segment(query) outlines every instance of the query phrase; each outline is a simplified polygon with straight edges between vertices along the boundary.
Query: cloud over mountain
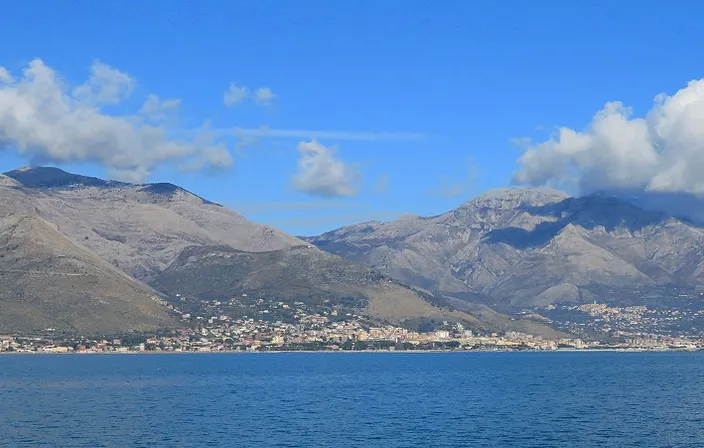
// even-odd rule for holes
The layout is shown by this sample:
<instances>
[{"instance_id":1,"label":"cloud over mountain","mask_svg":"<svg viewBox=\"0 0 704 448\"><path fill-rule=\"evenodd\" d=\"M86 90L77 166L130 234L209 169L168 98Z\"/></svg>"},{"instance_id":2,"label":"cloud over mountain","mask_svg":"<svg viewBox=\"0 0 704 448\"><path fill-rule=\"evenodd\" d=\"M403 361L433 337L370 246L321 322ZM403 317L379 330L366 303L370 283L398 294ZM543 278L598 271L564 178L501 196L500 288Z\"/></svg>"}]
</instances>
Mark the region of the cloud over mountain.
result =
<instances>
[{"instance_id":1,"label":"cloud over mountain","mask_svg":"<svg viewBox=\"0 0 704 448\"><path fill-rule=\"evenodd\" d=\"M106 109L111 106L125 106L136 85L136 80L128 74L97 61L92 65L90 79L73 87L41 60L33 59L19 76L13 76L7 69L0 67L0 149L15 149L22 155L32 158L34 163L50 163L92 162L104 166L114 178L132 181L145 181L157 165L176 162L195 164L205 167L226 167L232 164L232 158L225 147L212 139L203 139L201 134L192 139L174 137L178 130L156 123L168 112L172 112L181 104L176 100L161 101L155 96L148 97L140 113L117 115L108 113Z\"/></svg>"},{"instance_id":2,"label":"cloud over mountain","mask_svg":"<svg viewBox=\"0 0 704 448\"><path fill-rule=\"evenodd\" d=\"M576 189L583 193L599 191L627 191L631 194L679 195L704 196L704 131L704 79L692 81L672 96L661 94L657 96L651 109L644 117L634 117L631 109L620 102L610 102L597 112L587 127L581 131L563 127L548 141L528 146L518 161L520 168L512 180L519 184L542 185L548 184Z\"/></svg>"}]
</instances>

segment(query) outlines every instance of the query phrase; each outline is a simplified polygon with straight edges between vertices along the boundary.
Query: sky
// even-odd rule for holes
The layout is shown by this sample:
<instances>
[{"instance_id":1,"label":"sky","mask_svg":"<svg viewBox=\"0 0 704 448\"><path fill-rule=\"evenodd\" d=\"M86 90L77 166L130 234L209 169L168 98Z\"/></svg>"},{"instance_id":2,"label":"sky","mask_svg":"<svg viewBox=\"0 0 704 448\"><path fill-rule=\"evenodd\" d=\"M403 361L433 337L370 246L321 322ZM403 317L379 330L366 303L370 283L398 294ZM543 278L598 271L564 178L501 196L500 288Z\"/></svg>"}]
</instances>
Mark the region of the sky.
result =
<instances>
[{"instance_id":1,"label":"sky","mask_svg":"<svg viewBox=\"0 0 704 448\"><path fill-rule=\"evenodd\" d=\"M704 6L697 2L613 1L572 2L478 1L396 1L156 1L146 2L7 2L0 17L0 171L27 165L58 166L71 172L136 182L172 182L253 219L301 236L367 220L389 220L404 214L435 215L451 209L493 187L550 185L579 195L602 190L642 194L653 193L704 194L704 110L704 62L697 43L704 41L700 19Z\"/></svg>"}]
</instances>

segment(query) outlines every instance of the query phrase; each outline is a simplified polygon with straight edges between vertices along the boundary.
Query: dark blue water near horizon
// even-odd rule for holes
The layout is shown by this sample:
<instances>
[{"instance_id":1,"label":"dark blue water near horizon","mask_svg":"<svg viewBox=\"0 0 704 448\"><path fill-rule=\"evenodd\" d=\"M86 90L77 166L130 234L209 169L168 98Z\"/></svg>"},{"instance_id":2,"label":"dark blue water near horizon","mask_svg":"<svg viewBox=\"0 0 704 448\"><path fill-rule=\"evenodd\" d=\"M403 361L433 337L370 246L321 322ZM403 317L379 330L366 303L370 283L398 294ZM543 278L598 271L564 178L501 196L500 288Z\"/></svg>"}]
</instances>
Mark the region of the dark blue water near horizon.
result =
<instances>
[{"instance_id":1,"label":"dark blue water near horizon","mask_svg":"<svg viewBox=\"0 0 704 448\"><path fill-rule=\"evenodd\" d=\"M704 353L428 353L424 354L284 353L272 354L94 355L22 355L0 356L0 447L339 447L695 447L704 445Z\"/></svg>"}]
</instances>

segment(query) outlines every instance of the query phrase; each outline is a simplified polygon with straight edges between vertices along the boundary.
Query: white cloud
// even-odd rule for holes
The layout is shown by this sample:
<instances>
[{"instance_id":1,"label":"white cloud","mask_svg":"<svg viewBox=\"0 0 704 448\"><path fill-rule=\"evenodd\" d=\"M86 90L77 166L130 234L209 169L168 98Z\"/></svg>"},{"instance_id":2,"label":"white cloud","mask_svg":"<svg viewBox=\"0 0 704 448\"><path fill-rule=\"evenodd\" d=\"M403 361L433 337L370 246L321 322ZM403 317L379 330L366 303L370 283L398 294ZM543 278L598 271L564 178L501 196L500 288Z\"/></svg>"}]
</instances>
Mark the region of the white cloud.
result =
<instances>
[{"instance_id":1,"label":"white cloud","mask_svg":"<svg viewBox=\"0 0 704 448\"><path fill-rule=\"evenodd\" d=\"M230 167L233 163L233 157L223 143L213 144L215 137L213 132L210 127L210 123L206 122L198 131L193 143L198 149L190 160L180 165L179 168L185 171L196 171L206 169L222 169Z\"/></svg>"},{"instance_id":2,"label":"white cloud","mask_svg":"<svg viewBox=\"0 0 704 448\"><path fill-rule=\"evenodd\" d=\"M131 94L136 84L136 80L126 73L122 72L96 60L91 67L91 77L83 84L73 89L73 99L86 101L91 104L98 105L116 104Z\"/></svg>"},{"instance_id":3,"label":"white cloud","mask_svg":"<svg viewBox=\"0 0 704 448\"><path fill-rule=\"evenodd\" d=\"M162 100L157 96L153 94L149 94L139 113L146 118L153 121L162 121L174 114L177 113L181 105L181 99L176 99Z\"/></svg>"},{"instance_id":4,"label":"white cloud","mask_svg":"<svg viewBox=\"0 0 704 448\"><path fill-rule=\"evenodd\" d=\"M261 138L281 138L304 139L320 139L362 141L376 142L409 141L420 140L424 138L424 134L412 133L374 132L309 130L295 129L282 129L270 128L266 126L262 126L258 128L244 128L220 129L218 133L242 136L251 136Z\"/></svg>"},{"instance_id":5,"label":"white cloud","mask_svg":"<svg viewBox=\"0 0 704 448\"><path fill-rule=\"evenodd\" d=\"M5 67L1 66L0 67L0 83L4 83L9 84L13 82L13 79L9 72Z\"/></svg>"},{"instance_id":6,"label":"white cloud","mask_svg":"<svg viewBox=\"0 0 704 448\"><path fill-rule=\"evenodd\" d=\"M197 156L190 161L179 166L179 168L185 171L197 171L205 169L221 169L230 167L233 163L233 159L230 153L224 145L207 147L198 152Z\"/></svg>"},{"instance_id":7,"label":"white cloud","mask_svg":"<svg viewBox=\"0 0 704 448\"><path fill-rule=\"evenodd\" d=\"M231 107L241 103L248 99L252 99L257 104L261 106L269 106L276 97L270 88L265 87L261 87L251 92L249 88L244 86L239 86L232 81L223 96L223 101L226 106Z\"/></svg>"},{"instance_id":8,"label":"white cloud","mask_svg":"<svg viewBox=\"0 0 704 448\"><path fill-rule=\"evenodd\" d=\"M652 109L643 117L633 117L631 109L618 102L607 103L594 117L585 130L579 131L563 127L548 141L528 147L518 162L521 167L514 177L516 183L538 185L549 184L576 188L585 193L597 191L638 191L656 193L678 193L704 195L704 125L704 79L692 81L672 96L661 94L656 97Z\"/></svg>"},{"instance_id":9,"label":"white cloud","mask_svg":"<svg viewBox=\"0 0 704 448\"><path fill-rule=\"evenodd\" d=\"M223 97L223 101L226 106L230 107L240 103L246 99L249 95L249 89L246 87L237 86L234 82L230 84L228 90L224 93Z\"/></svg>"},{"instance_id":10,"label":"white cloud","mask_svg":"<svg viewBox=\"0 0 704 448\"><path fill-rule=\"evenodd\" d=\"M270 88L263 87L257 89L254 94L254 98L256 103L263 106L267 106L271 104L274 98L276 97Z\"/></svg>"},{"instance_id":11,"label":"white cloud","mask_svg":"<svg viewBox=\"0 0 704 448\"><path fill-rule=\"evenodd\" d=\"M128 75L99 62L93 65L90 80L73 89L39 58L31 61L20 77L10 84L0 84L0 148L14 148L22 155L41 163L68 163L85 161L101 164L117 179L135 181L145 181L158 164L201 160L204 167L229 165L232 161L225 156L223 147L218 145L211 136L198 135L193 140L172 137L180 130L145 123L141 115L108 115L100 106L118 104L131 93L137 82Z\"/></svg>"},{"instance_id":12,"label":"white cloud","mask_svg":"<svg viewBox=\"0 0 704 448\"><path fill-rule=\"evenodd\" d=\"M301 155L298 164L298 172L293 178L293 183L298 190L313 195L324 197L335 197L354 196L357 192L355 184L360 179L360 175L356 167L350 166L335 157L335 150L313 140L309 142L300 142L297 147Z\"/></svg>"},{"instance_id":13,"label":"white cloud","mask_svg":"<svg viewBox=\"0 0 704 448\"><path fill-rule=\"evenodd\" d=\"M217 146L215 147L203 149L196 157L179 165L178 168L183 171L217 170L230 167L233 162L233 158L225 146Z\"/></svg>"}]
</instances>

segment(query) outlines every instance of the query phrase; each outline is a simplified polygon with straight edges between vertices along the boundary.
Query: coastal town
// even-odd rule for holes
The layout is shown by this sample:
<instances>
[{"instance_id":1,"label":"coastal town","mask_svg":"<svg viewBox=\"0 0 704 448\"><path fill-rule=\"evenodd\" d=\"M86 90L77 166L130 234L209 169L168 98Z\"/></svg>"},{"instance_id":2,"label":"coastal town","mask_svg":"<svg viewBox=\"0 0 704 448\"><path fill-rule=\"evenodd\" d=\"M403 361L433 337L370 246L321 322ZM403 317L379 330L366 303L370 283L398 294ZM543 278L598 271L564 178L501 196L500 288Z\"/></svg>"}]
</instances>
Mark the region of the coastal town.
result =
<instances>
[{"instance_id":1,"label":"coastal town","mask_svg":"<svg viewBox=\"0 0 704 448\"><path fill-rule=\"evenodd\" d=\"M553 326L565 332L587 338L629 340L649 340L662 338L674 340L681 336L693 341L704 339L704 309L698 304L685 304L677 307L651 306L642 305L621 307L597 302L593 303L568 305L551 305L526 311L521 315Z\"/></svg>"},{"instance_id":2,"label":"coastal town","mask_svg":"<svg viewBox=\"0 0 704 448\"><path fill-rule=\"evenodd\" d=\"M477 332L459 323L441 322L431 331L413 331L397 325L373 323L363 316L336 311L308 313L304 304L300 302L289 304L282 302L269 304L269 308L256 312L261 317L243 316L236 318L226 315L200 316L178 310L165 301L184 323L184 329L160 334L136 334L89 337L70 335L48 329L34 335L0 335L0 353L118 353L151 352L175 353L190 352L266 352L289 351L547 351L570 350L704 350L704 337L695 338L672 335L654 334L642 331L618 331L610 333L618 337L609 341L585 338L563 338L553 340L518 332ZM618 312L603 305L582 305L578 311L610 321L637 320L648 310L643 307ZM291 312L293 318L286 321L269 319L269 315L276 315L282 311Z\"/></svg>"}]
</instances>

